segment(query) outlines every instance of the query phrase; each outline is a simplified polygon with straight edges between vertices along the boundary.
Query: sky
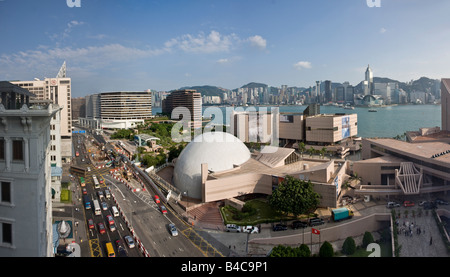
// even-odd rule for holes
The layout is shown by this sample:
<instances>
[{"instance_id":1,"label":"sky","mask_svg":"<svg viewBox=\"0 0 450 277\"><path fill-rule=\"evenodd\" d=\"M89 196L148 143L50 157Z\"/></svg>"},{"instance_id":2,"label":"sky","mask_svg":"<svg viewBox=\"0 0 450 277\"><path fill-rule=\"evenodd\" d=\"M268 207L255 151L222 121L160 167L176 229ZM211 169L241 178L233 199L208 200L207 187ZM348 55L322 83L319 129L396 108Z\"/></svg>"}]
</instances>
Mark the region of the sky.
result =
<instances>
[{"instance_id":1,"label":"sky","mask_svg":"<svg viewBox=\"0 0 450 277\"><path fill-rule=\"evenodd\" d=\"M316 81L350 82L353 86L362 81L368 63L377 77L387 77L404 82L418 79L423 76L435 79L450 77L450 1L444 0L193 0L0 0L0 80L32 80L36 78L55 77L65 60L67 64L67 74L72 80L72 97L78 97L106 91L143 91L149 89L167 91L186 86L212 85L232 90L251 82L259 82L278 87L282 85L302 87L314 86ZM69 7L68 2L80 3L80 7Z\"/></svg>"}]
</instances>

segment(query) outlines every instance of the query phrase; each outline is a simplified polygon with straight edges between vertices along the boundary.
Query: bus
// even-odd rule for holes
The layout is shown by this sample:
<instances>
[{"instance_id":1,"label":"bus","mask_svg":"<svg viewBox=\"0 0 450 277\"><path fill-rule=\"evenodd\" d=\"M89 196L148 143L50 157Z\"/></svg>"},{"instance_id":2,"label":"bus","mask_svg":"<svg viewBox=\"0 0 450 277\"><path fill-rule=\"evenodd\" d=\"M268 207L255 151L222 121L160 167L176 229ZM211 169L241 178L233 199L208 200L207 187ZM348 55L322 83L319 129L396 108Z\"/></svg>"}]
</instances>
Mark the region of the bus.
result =
<instances>
[{"instance_id":1,"label":"bus","mask_svg":"<svg viewBox=\"0 0 450 277\"><path fill-rule=\"evenodd\" d=\"M111 242L107 242L109 243L106 243L107 256L110 257L115 257L115 254L112 243Z\"/></svg>"},{"instance_id":2,"label":"bus","mask_svg":"<svg viewBox=\"0 0 450 277\"><path fill-rule=\"evenodd\" d=\"M101 211L99 203L97 199L96 199L93 201L94 205L94 211L95 215L101 215Z\"/></svg>"},{"instance_id":3,"label":"bus","mask_svg":"<svg viewBox=\"0 0 450 277\"><path fill-rule=\"evenodd\" d=\"M86 185L84 177L80 177L80 183L81 187L84 187Z\"/></svg>"},{"instance_id":4,"label":"bus","mask_svg":"<svg viewBox=\"0 0 450 277\"><path fill-rule=\"evenodd\" d=\"M83 198L83 200L85 205L85 209L91 209L91 201L89 196L88 195L84 195Z\"/></svg>"},{"instance_id":5,"label":"bus","mask_svg":"<svg viewBox=\"0 0 450 277\"><path fill-rule=\"evenodd\" d=\"M95 174L94 176L93 174L92 179L93 177L94 187L95 189L99 189L100 187L99 181L98 180Z\"/></svg>"}]
</instances>

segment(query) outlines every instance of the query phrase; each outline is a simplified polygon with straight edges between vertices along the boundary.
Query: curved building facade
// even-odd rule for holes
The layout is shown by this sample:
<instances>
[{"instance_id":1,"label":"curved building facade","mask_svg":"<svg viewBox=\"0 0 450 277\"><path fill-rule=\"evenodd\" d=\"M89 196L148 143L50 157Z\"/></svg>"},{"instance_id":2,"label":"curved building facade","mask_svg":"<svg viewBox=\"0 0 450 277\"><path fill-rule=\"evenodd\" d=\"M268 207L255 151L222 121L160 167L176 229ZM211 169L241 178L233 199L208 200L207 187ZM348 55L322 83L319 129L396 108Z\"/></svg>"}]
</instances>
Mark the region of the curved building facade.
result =
<instances>
[{"instance_id":1,"label":"curved building facade","mask_svg":"<svg viewBox=\"0 0 450 277\"><path fill-rule=\"evenodd\" d=\"M202 177L201 170L202 164L207 164L207 168L209 172L218 172L230 170L244 163L250 159L250 152L243 142L234 136L228 133L218 132L207 132L194 138L181 153L175 165L173 177L174 184L178 189L189 197L200 199L202 198Z\"/></svg>"}]
</instances>

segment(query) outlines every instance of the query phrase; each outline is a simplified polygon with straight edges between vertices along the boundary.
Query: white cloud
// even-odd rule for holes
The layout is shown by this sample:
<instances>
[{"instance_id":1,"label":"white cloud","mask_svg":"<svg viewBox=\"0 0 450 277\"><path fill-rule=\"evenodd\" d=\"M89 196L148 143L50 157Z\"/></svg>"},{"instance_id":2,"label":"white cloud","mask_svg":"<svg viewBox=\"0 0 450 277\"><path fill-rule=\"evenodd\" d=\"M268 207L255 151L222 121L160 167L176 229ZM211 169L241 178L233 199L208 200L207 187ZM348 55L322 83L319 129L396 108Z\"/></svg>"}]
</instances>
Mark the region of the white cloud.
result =
<instances>
[{"instance_id":1,"label":"white cloud","mask_svg":"<svg viewBox=\"0 0 450 277\"><path fill-rule=\"evenodd\" d=\"M223 58L216 61L216 62L220 64L225 64L229 62L230 61L226 58Z\"/></svg>"},{"instance_id":2,"label":"white cloud","mask_svg":"<svg viewBox=\"0 0 450 277\"><path fill-rule=\"evenodd\" d=\"M300 61L298 62L293 65L296 69L300 70L304 68L304 69L308 69L312 68L311 62L305 61Z\"/></svg>"},{"instance_id":3,"label":"white cloud","mask_svg":"<svg viewBox=\"0 0 450 277\"><path fill-rule=\"evenodd\" d=\"M265 49L267 44L267 41L265 39L258 35L254 35L256 36L249 37L247 40L250 42L251 45L261 49Z\"/></svg>"},{"instance_id":4,"label":"white cloud","mask_svg":"<svg viewBox=\"0 0 450 277\"><path fill-rule=\"evenodd\" d=\"M91 70L100 69L117 62L128 62L159 55L165 52L163 49L141 49L124 46L120 44L109 44L102 46L92 46L80 48L65 47L63 48L58 47L49 49L40 48L39 50L34 50L22 51L9 55L3 53L0 57L0 80L2 76L12 76L17 75L21 76L25 72L31 72L34 74L50 74L46 72L36 72L38 71L47 70L59 68L61 62L66 60L70 67L76 67L82 70Z\"/></svg>"},{"instance_id":5,"label":"white cloud","mask_svg":"<svg viewBox=\"0 0 450 277\"><path fill-rule=\"evenodd\" d=\"M381 28L379 32L382 34L384 34L387 30L385 28Z\"/></svg>"},{"instance_id":6,"label":"white cloud","mask_svg":"<svg viewBox=\"0 0 450 277\"><path fill-rule=\"evenodd\" d=\"M218 32L213 30L206 36L203 32L196 36L190 34L186 34L176 38L171 39L163 45L170 50L174 48L178 48L185 52L200 53L205 53L226 52L230 51L240 39L234 34L226 35L222 35Z\"/></svg>"}]
</instances>

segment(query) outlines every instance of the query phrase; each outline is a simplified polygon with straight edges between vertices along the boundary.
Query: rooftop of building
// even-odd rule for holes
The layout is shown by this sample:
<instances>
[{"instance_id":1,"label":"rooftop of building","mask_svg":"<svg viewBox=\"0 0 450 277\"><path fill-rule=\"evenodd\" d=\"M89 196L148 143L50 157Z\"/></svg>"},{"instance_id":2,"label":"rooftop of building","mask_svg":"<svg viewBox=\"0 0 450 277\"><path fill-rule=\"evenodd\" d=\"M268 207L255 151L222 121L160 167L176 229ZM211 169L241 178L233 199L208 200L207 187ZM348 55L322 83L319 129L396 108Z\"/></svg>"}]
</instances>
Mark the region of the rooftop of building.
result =
<instances>
[{"instance_id":1,"label":"rooftop of building","mask_svg":"<svg viewBox=\"0 0 450 277\"><path fill-rule=\"evenodd\" d=\"M373 138L367 140L391 149L396 152L400 152L408 156L414 156L419 157L425 159L434 160L450 164L450 147L449 143L436 141L437 142L411 143L394 139L384 138Z\"/></svg>"}]
</instances>

